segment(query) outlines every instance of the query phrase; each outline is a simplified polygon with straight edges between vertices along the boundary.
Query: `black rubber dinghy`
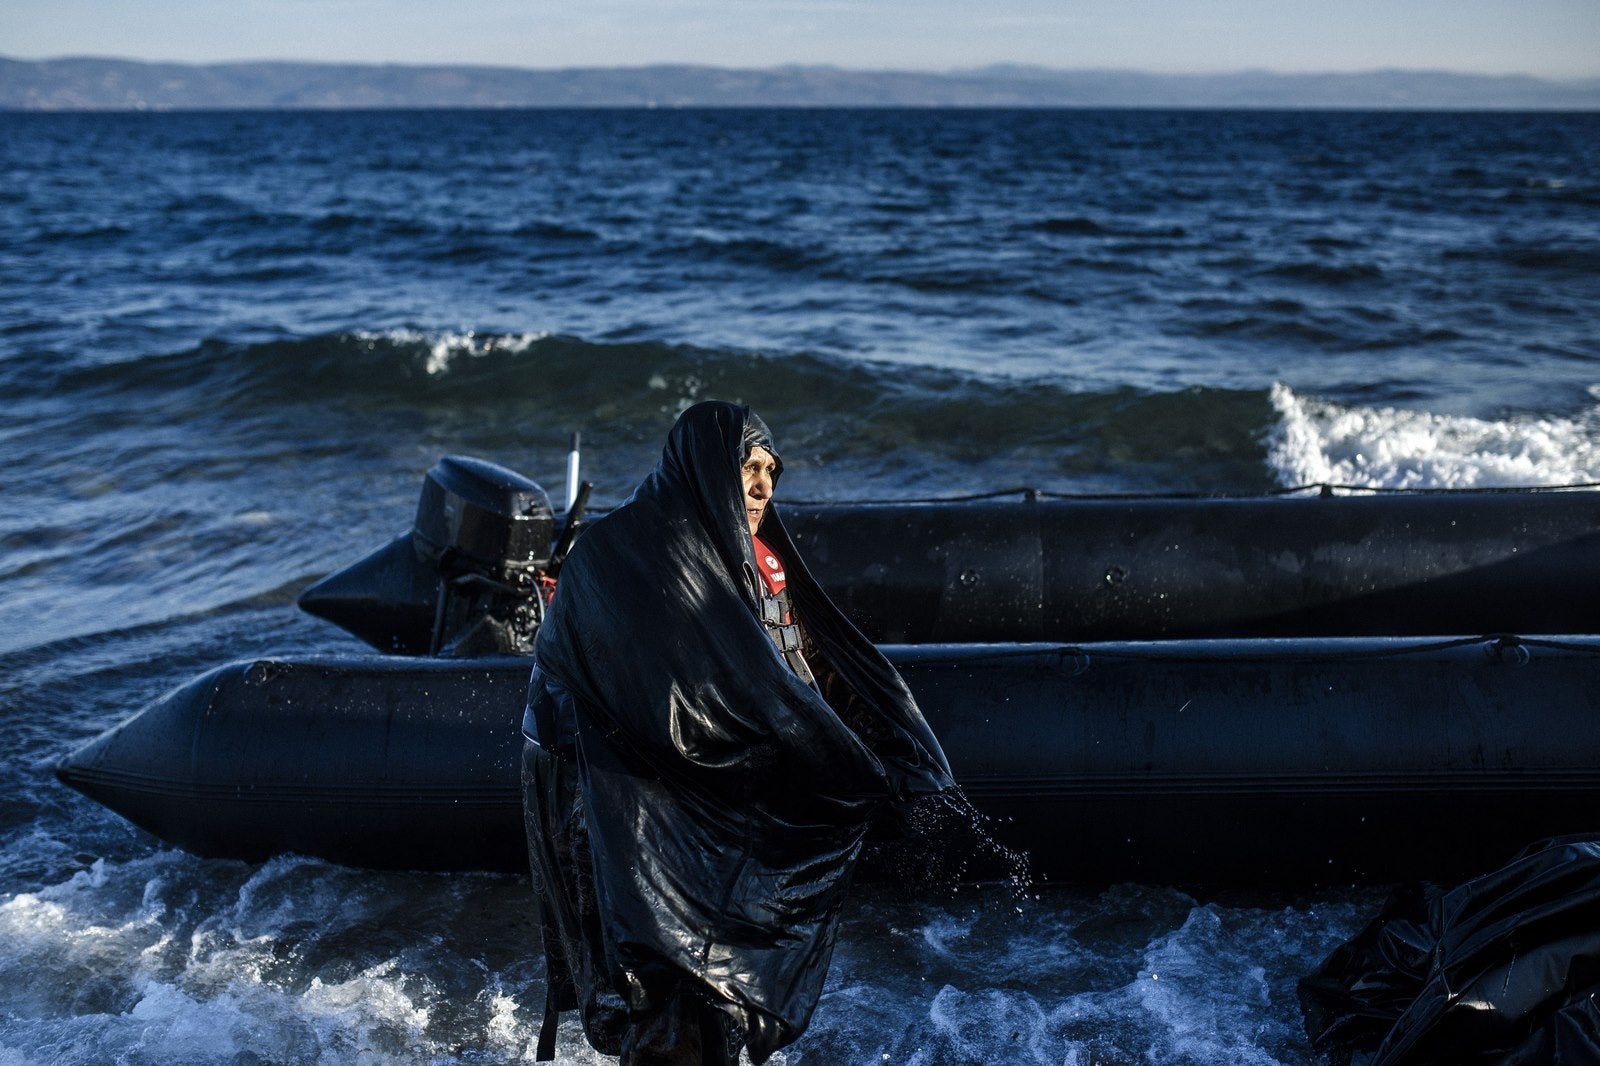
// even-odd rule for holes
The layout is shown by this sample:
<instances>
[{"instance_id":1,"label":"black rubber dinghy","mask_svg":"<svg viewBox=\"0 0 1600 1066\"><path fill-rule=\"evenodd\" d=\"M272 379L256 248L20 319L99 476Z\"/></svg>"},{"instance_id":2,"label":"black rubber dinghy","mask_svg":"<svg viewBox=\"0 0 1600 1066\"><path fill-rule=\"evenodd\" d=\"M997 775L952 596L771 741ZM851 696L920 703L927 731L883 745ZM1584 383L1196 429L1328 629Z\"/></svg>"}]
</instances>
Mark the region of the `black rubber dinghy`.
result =
<instances>
[{"instance_id":1,"label":"black rubber dinghy","mask_svg":"<svg viewBox=\"0 0 1600 1066\"><path fill-rule=\"evenodd\" d=\"M1421 642L1407 639L1342 638L1044 645L940 645L887 647L944 745L953 769L1000 842L1029 851L1036 872L1057 880L1237 883L1334 883L1468 876L1536 837L1592 829L1600 799L1600 638ZM354 866L521 870L524 866L518 763L528 660L516 658L466 662L372 656L232 664L200 677L68 757L57 770L63 780L171 843L201 854L256 859L295 850ZM974 879L1005 875L979 862L961 873Z\"/></svg>"}]
</instances>

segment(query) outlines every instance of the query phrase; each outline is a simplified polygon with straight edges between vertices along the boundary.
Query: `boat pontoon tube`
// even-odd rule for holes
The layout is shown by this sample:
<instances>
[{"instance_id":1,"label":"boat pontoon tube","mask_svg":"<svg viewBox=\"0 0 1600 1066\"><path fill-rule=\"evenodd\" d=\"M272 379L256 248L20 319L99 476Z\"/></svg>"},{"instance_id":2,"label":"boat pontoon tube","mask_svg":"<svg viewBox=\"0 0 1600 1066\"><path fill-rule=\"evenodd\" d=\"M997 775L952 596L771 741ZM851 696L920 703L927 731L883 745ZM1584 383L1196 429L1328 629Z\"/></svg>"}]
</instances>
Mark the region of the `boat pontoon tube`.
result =
<instances>
[{"instance_id":1,"label":"boat pontoon tube","mask_svg":"<svg viewBox=\"0 0 1600 1066\"><path fill-rule=\"evenodd\" d=\"M1597 829L1600 783L1600 637L1559 641L1420 641L1367 638L1036 645L933 645L885 649L911 685L964 787L1002 842L1029 851L1036 871L1056 879L1260 884L1449 879L1489 868L1534 837ZM63 780L173 844L203 854L258 859L289 849L363 867L522 870L524 863L519 785L519 722L528 674L526 659L460 661L371 657L242 662L209 672L73 754L58 769ZM976 879L997 875L977 862L967 873Z\"/></svg>"}]
</instances>

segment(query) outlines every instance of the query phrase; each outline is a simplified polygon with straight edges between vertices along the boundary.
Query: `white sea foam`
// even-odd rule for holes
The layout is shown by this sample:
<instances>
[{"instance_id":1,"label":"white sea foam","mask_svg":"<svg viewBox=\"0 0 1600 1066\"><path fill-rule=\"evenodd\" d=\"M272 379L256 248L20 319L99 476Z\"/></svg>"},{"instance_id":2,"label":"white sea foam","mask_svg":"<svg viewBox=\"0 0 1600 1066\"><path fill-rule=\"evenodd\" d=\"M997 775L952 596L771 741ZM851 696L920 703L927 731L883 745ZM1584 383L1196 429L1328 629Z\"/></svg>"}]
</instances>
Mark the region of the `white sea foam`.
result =
<instances>
[{"instance_id":1,"label":"white sea foam","mask_svg":"<svg viewBox=\"0 0 1600 1066\"><path fill-rule=\"evenodd\" d=\"M532 1058L542 990L529 984L521 968L485 965L477 953L486 942L519 961L534 956L534 945L504 952L505 926L495 921L526 894L526 887L486 878L379 877L297 857L281 857L258 867L201 860L165 850L120 864L99 863L59 883L0 900L0 1001L6 1002L11 1021L0 1027L0 1064L210 1064L237 1060L328 1064L479 1063ZM562 1040L570 1061L591 1062L575 1024Z\"/></svg>"},{"instance_id":2,"label":"white sea foam","mask_svg":"<svg viewBox=\"0 0 1600 1066\"><path fill-rule=\"evenodd\" d=\"M1370 899L1268 909L1202 904L1174 888L1124 885L1097 894L1045 893L1019 914L994 893L941 903L874 901L848 919L828 985L807 1038L773 1060L793 1066L828 1062L922 1064L961 1062L1071 1063L1192 1063L1198 1066L1285 1066L1307 1062L1295 983L1357 925Z\"/></svg>"},{"instance_id":3,"label":"white sea foam","mask_svg":"<svg viewBox=\"0 0 1600 1066\"><path fill-rule=\"evenodd\" d=\"M0 900L0 993L11 1018L0 1030L0 1066L290 1061L335 1066L425 1062L439 1066L530 1060L537 1037L542 973L526 916L527 884L503 878L373 874L288 855L254 867L161 851L119 863L100 862L61 881ZM863 898L849 914L822 1002L807 1037L773 1058L775 1066L852 1063L1183 1061L1210 1066L1301 1062L1292 982L1354 927L1363 907L1344 901L1268 910L1200 904L1177 889L1124 886L1099 893L1049 892L1021 912L995 891ZM568 1013L558 1035L558 1061L593 1066L610 1061L588 1047L575 1014Z\"/></svg>"},{"instance_id":4,"label":"white sea foam","mask_svg":"<svg viewBox=\"0 0 1600 1066\"><path fill-rule=\"evenodd\" d=\"M1579 418L1524 418L1489 420L1400 409L1343 405L1294 393L1287 385L1274 383L1270 399L1280 418L1269 440L1268 461L1285 487L1323 483L1368 488L1457 488L1583 484L1600 480L1600 410Z\"/></svg>"},{"instance_id":5,"label":"white sea foam","mask_svg":"<svg viewBox=\"0 0 1600 1066\"><path fill-rule=\"evenodd\" d=\"M542 971L526 915L527 885L505 878L375 874L287 856L253 867L163 851L118 863L99 863L59 882L0 900L0 995L9 1017L0 1030L0 1066L61 1066L291 1062L333 1066L470 1066L532 1059L540 1017ZM862 898L849 912L822 1001L806 1037L773 1057L774 1066L860 1063L929 1066L953 1062L1187 1062L1209 1066L1304 1062L1292 982L1355 927L1373 898L1267 910L1200 904L1177 889L1125 886L1100 893L1047 893L1019 914L1002 892ZM558 1034L557 1061L588 1066L615 1062L588 1048L575 1013L566 1014Z\"/></svg>"},{"instance_id":6,"label":"white sea foam","mask_svg":"<svg viewBox=\"0 0 1600 1066\"><path fill-rule=\"evenodd\" d=\"M393 329L384 331L359 331L354 335L359 339L372 343L381 341L397 345L426 345L429 351L424 371L431 377L447 373L455 362L462 358L481 357L493 352L517 354L527 351L533 344L549 336L547 332L530 332L518 334L480 334L473 330L432 333L407 329Z\"/></svg>"}]
</instances>

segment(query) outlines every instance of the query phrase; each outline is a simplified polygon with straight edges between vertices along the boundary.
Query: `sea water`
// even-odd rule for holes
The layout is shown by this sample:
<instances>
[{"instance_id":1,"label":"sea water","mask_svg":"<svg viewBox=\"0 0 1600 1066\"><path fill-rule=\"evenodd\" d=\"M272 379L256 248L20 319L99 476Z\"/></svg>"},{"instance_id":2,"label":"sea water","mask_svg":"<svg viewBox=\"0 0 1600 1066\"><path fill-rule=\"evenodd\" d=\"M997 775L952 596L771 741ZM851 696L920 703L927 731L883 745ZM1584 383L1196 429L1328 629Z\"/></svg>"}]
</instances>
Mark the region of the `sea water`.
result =
<instances>
[{"instance_id":1,"label":"sea water","mask_svg":"<svg viewBox=\"0 0 1600 1066\"><path fill-rule=\"evenodd\" d=\"M650 467L675 413L702 397L750 401L774 428L786 462L780 499L921 498L1027 485L1059 492L1264 492L1323 482L1372 488L1591 483L1600 476L1600 116L1509 114L669 110L445 113L0 114L0 708L9 742L0 758L0 1063L499 1063L531 1058L544 995L527 881L508 875L371 873L289 855L256 866L175 852L52 779L54 760L170 688L233 658L366 650L293 606L298 591L408 526L423 472L442 454L478 454L561 489L569 434L580 431L598 505L618 502ZM800 1063L1311 1063L1294 982L1377 912L1383 886L1211 893L1189 885L1037 885L856 890L811 1030L774 1061ZM597 1062L569 1016L558 1049L570 1062Z\"/></svg>"}]
</instances>

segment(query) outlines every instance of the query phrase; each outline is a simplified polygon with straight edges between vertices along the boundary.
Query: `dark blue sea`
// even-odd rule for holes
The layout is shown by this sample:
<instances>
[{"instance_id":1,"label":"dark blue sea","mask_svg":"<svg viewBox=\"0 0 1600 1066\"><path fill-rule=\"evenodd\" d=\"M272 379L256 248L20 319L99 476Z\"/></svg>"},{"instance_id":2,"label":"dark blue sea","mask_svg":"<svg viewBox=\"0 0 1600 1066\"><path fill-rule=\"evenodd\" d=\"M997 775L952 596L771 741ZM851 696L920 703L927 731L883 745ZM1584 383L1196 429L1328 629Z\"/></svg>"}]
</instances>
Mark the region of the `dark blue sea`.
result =
<instances>
[{"instance_id":1,"label":"dark blue sea","mask_svg":"<svg viewBox=\"0 0 1600 1066\"><path fill-rule=\"evenodd\" d=\"M574 430L600 506L620 501L652 464L674 414L702 397L750 401L778 433L793 499L920 498L1026 485L1062 492L1262 492L1319 482L1379 488L1573 483L1600 481L1600 114L652 110L394 113L0 114L0 722L0 1064L498 1063L531 1060L544 990L527 882L512 876L370 873L291 856L256 866L177 853L53 780L55 759L179 683L233 658L365 650L293 606L298 591L407 527L425 470L442 454L483 455L560 490ZM812 1030L775 1060L787 1064L1296 1064L1317 1062L1301 1027L1294 982L1376 912L1382 887L1208 894L1175 885L1038 885L1025 899L998 888L857 890ZM569 1062L596 1063L570 1015L559 1048Z\"/></svg>"}]
</instances>

